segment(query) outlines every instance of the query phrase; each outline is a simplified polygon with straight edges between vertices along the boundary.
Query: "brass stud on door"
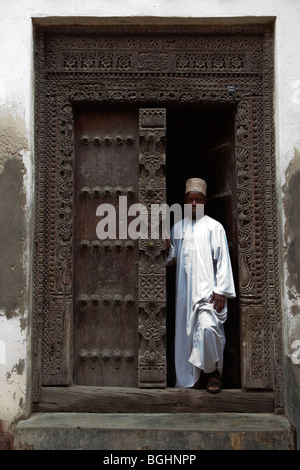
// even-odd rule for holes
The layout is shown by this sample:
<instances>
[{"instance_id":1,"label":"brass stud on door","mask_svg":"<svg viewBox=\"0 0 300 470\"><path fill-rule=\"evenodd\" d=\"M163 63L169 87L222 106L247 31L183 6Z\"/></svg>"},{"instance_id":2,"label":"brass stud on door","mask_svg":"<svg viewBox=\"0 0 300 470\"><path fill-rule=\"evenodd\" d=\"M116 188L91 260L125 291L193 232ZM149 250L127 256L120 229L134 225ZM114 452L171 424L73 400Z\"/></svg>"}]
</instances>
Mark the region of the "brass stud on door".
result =
<instances>
[{"instance_id":1,"label":"brass stud on door","mask_svg":"<svg viewBox=\"0 0 300 470\"><path fill-rule=\"evenodd\" d=\"M154 188L151 186L149 186L146 188L146 192L148 196L152 196L154 193Z\"/></svg>"},{"instance_id":2,"label":"brass stud on door","mask_svg":"<svg viewBox=\"0 0 300 470\"><path fill-rule=\"evenodd\" d=\"M97 350L92 350L90 353L90 359L93 361L95 361L99 359L100 357L100 352Z\"/></svg>"},{"instance_id":3,"label":"brass stud on door","mask_svg":"<svg viewBox=\"0 0 300 470\"><path fill-rule=\"evenodd\" d=\"M129 361L133 361L135 356L134 352L129 350L127 351L125 351L123 355L125 360L131 362Z\"/></svg>"},{"instance_id":4,"label":"brass stud on door","mask_svg":"<svg viewBox=\"0 0 300 470\"><path fill-rule=\"evenodd\" d=\"M146 361L149 365L155 365L157 361L157 357L155 353L154 354L153 352L148 355L147 354Z\"/></svg>"},{"instance_id":5,"label":"brass stud on door","mask_svg":"<svg viewBox=\"0 0 300 470\"><path fill-rule=\"evenodd\" d=\"M112 299L112 298L110 294L106 294L102 297L102 301L104 305L109 305L111 303Z\"/></svg>"},{"instance_id":6,"label":"brass stud on door","mask_svg":"<svg viewBox=\"0 0 300 470\"><path fill-rule=\"evenodd\" d=\"M102 191L100 187L98 186L96 186L92 188L92 192L95 197L96 195L96 197L101 195Z\"/></svg>"},{"instance_id":7,"label":"brass stud on door","mask_svg":"<svg viewBox=\"0 0 300 470\"><path fill-rule=\"evenodd\" d=\"M119 251L121 251L123 246L122 242L120 240L116 240L118 241L115 241L114 245L116 250Z\"/></svg>"},{"instance_id":8,"label":"brass stud on door","mask_svg":"<svg viewBox=\"0 0 300 470\"><path fill-rule=\"evenodd\" d=\"M88 351L84 349L79 352L79 356L80 360L85 361L88 359L89 359L90 356L89 351Z\"/></svg>"},{"instance_id":9,"label":"brass stud on door","mask_svg":"<svg viewBox=\"0 0 300 470\"><path fill-rule=\"evenodd\" d=\"M100 137L94 137L93 141L94 145L100 145L101 144L101 140Z\"/></svg>"},{"instance_id":10,"label":"brass stud on door","mask_svg":"<svg viewBox=\"0 0 300 470\"><path fill-rule=\"evenodd\" d=\"M149 241L147 244L147 248L149 251L153 251L156 247L156 243L153 241Z\"/></svg>"},{"instance_id":11,"label":"brass stud on door","mask_svg":"<svg viewBox=\"0 0 300 470\"><path fill-rule=\"evenodd\" d=\"M86 187L82 187L80 190L80 194L84 197L86 197L90 195L91 193L91 192L90 188Z\"/></svg>"},{"instance_id":12,"label":"brass stud on door","mask_svg":"<svg viewBox=\"0 0 300 470\"><path fill-rule=\"evenodd\" d=\"M116 136L114 140L116 144L120 145L121 144L123 143L123 138L120 136Z\"/></svg>"},{"instance_id":13,"label":"brass stud on door","mask_svg":"<svg viewBox=\"0 0 300 470\"><path fill-rule=\"evenodd\" d=\"M110 241L105 241L103 244L104 249L107 253L108 252L111 250L112 244Z\"/></svg>"},{"instance_id":14,"label":"brass stud on door","mask_svg":"<svg viewBox=\"0 0 300 470\"><path fill-rule=\"evenodd\" d=\"M126 249L132 251L134 248L134 243L132 241L128 241L125 243Z\"/></svg>"},{"instance_id":15,"label":"brass stud on door","mask_svg":"<svg viewBox=\"0 0 300 470\"><path fill-rule=\"evenodd\" d=\"M84 145L88 145L90 143L90 139L89 136L83 136L80 141L82 141L80 142Z\"/></svg>"},{"instance_id":16,"label":"brass stud on door","mask_svg":"<svg viewBox=\"0 0 300 470\"><path fill-rule=\"evenodd\" d=\"M115 189L115 194L118 196L122 195L123 191L123 188L119 186L118 185Z\"/></svg>"},{"instance_id":17,"label":"brass stud on door","mask_svg":"<svg viewBox=\"0 0 300 470\"><path fill-rule=\"evenodd\" d=\"M100 357L101 355L102 360L107 361L111 359L112 357L112 352L111 354L110 350L104 350L102 351Z\"/></svg>"},{"instance_id":18,"label":"brass stud on door","mask_svg":"<svg viewBox=\"0 0 300 470\"><path fill-rule=\"evenodd\" d=\"M84 249L86 249L90 247L90 241L86 240L82 240L80 243L80 247Z\"/></svg>"},{"instance_id":19,"label":"brass stud on door","mask_svg":"<svg viewBox=\"0 0 300 470\"><path fill-rule=\"evenodd\" d=\"M86 306L89 302L89 296L85 294L81 294L79 298L79 302L82 306Z\"/></svg>"},{"instance_id":20,"label":"brass stud on door","mask_svg":"<svg viewBox=\"0 0 300 470\"><path fill-rule=\"evenodd\" d=\"M131 295L126 295L124 298L124 300L125 304L129 305L133 305L134 303L134 297Z\"/></svg>"},{"instance_id":21,"label":"brass stud on door","mask_svg":"<svg viewBox=\"0 0 300 470\"><path fill-rule=\"evenodd\" d=\"M128 186L130 187L127 187L125 191L126 191L127 195L131 197L132 196L135 194L135 191L133 187L132 186Z\"/></svg>"},{"instance_id":22,"label":"brass stud on door","mask_svg":"<svg viewBox=\"0 0 300 470\"><path fill-rule=\"evenodd\" d=\"M113 353L113 359L117 361L120 361L122 359L123 355L121 351L122 350L115 350Z\"/></svg>"},{"instance_id":23,"label":"brass stud on door","mask_svg":"<svg viewBox=\"0 0 300 470\"><path fill-rule=\"evenodd\" d=\"M95 305L98 305L100 302L100 296L96 294L93 294L90 298L91 302Z\"/></svg>"},{"instance_id":24,"label":"brass stud on door","mask_svg":"<svg viewBox=\"0 0 300 470\"><path fill-rule=\"evenodd\" d=\"M125 139L126 144L131 145L134 143L134 138L131 136L127 136Z\"/></svg>"},{"instance_id":25,"label":"brass stud on door","mask_svg":"<svg viewBox=\"0 0 300 470\"><path fill-rule=\"evenodd\" d=\"M95 240L91 242L91 247L92 245L93 250L98 251L100 249L101 245L100 241L99 240Z\"/></svg>"},{"instance_id":26,"label":"brass stud on door","mask_svg":"<svg viewBox=\"0 0 300 470\"><path fill-rule=\"evenodd\" d=\"M121 295L117 294L114 296L114 303L118 305L120 305L122 303L123 299Z\"/></svg>"},{"instance_id":27,"label":"brass stud on door","mask_svg":"<svg viewBox=\"0 0 300 470\"><path fill-rule=\"evenodd\" d=\"M112 192L112 188L108 186L105 186L103 190L103 194L106 196L111 196Z\"/></svg>"}]
</instances>

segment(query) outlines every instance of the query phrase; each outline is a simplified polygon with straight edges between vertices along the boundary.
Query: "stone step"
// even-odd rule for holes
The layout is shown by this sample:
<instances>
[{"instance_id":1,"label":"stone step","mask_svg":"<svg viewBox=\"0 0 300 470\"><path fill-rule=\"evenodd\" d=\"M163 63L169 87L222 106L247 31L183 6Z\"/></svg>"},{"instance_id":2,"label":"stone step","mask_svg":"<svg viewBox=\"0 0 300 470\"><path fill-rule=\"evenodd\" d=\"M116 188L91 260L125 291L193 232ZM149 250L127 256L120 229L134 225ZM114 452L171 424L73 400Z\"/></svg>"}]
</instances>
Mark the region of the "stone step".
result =
<instances>
[{"instance_id":1,"label":"stone step","mask_svg":"<svg viewBox=\"0 0 300 470\"><path fill-rule=\"evenodd\" d=\"M251 450L295 450L295 432L285 416L268 413L185 413L123 413L38 413L27 419L18 423L15 433L14 450L119 450Z\"/></svg>"}]
</instances>

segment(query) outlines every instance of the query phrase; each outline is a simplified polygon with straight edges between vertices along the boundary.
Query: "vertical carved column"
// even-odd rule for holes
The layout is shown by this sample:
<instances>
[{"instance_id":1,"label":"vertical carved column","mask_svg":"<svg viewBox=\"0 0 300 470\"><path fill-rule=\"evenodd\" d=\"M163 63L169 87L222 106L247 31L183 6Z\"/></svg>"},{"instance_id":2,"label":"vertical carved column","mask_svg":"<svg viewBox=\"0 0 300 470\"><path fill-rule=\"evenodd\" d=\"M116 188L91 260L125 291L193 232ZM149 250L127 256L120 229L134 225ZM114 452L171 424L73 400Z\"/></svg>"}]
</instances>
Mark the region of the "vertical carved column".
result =
<instances>
[{"instance_id":1,"label":"vertical carved column","mask_svg":"<svg viewBox=\"0 0 300 470\"><path fill-rule=\"evenodd\" d=\"M37 35L35 45L35 75L36 83L39 84L35 98L35 163L36 167L35 184L35 222L34 239L33 266L33 296L34 302L32 314L32 401L36 403L39 399L41 383L42 367L41 368L43 343L42 344L43 332L43 311L45 287L44 278L44 264L45 252L44 243L45 231L44 227L45 223L44 211L45 189L45 156L44 137L43 130L47 121L45 109L45 94L40 91L45 89L45 79L44 75L45 61L45 42L44 35Z\"/></svg>"},{"instance_id":2,"label":"vertical carved column","mask_svg":"<svg viewBox=\"0 0 300 470\"><path fill-rule=\"evenodd\" d=\"M165 283L165 263L164 256L165 242L161 238L150 239L150 223L149 226L148 239L140 239L139 288L139 368L138 379L139 387L166 387L165 319L166 294ZM163 204L165 200L165 146L166 124L166 109L140 109L139 121L140 143L140 175L139 202L147 208L150 222L152 204Z\"/></svg>"},{"instance_id":3,"label":"vertical carved column","mask_svg":"<svg viewBox=\"0 0 300 470\"><path fill-rule=\"evenodd\" d=\"M264 35L264 50L266 51L264 55L264 118L265 134L263 137L264 143L265 165L264 171L265 175L266 199L265 205L267 225L266 223L267 244L266 249L268 254L267 258L268 286L268 295L267 300L269 321L271 333L270 344L270 350L272 365L273 384L275 404L275 410L281 413L284 408L284 376L282 322L281 290L280 282L278 230L279 225L278 220L278 214L276 188L276 165L275 152L273 95L274 73L274 40L273 33L267 32Z\"/></svg>"},{"instance_id":4,"label":"vertical carved column","mask_svg":"<svg viewBox=\"0 0 300 470\"><path fill-rule=\"evenodd\" d=\"M72 342L71 338L73 309L72 302L72 228L73 224L72 211L73 176L73 116L71 104L62 96L57 96L51 89L50 96L47 102L47 115L49 122L58 123L60 127L59 133L55 125L50 126L49 136L47 135L45 188L46 200L44 209L46 216L44 221L45 225L45 255L44 259L45 271L45 279L48 291L45 297L43 313L43 353L42 358L43 368L42 385L68 385L72 377Z\"/></svg>"},{"instance_id":5,"label":"vertical carved column","mask_svg":"<svg viewBox=\"0 0 300 470\"><path fill-rule=\"evenodd\" d=\"M239 283L241 318L241 330L244 340L242 344L242 384L247 389L254 389L271 388L269 343L270 339L267 297L268 297L268 287L265 281L267 277L266 269L267 265L266 254L266 237L263 230L268 220L263 209L263 204L265 185L263 179L263 174L264 158L262 141L259 137L263 126L262 101L261 96L243 99L238 105L236 119L236 152L238 187L238 202L239 216L238 220L239 234L239 262L240 272Z\"/></svg>"}]
</instances>

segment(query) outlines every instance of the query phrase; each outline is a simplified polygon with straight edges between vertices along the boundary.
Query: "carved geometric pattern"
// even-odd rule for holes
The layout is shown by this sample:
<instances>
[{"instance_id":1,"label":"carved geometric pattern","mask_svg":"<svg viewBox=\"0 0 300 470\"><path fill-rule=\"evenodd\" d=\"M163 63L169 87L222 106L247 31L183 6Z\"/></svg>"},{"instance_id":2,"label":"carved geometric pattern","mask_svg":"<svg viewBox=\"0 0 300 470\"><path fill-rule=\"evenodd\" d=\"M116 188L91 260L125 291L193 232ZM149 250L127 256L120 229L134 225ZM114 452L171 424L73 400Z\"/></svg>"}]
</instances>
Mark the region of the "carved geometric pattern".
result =
<instances>
[{"instance_id":1,"label":"carved geometric pattern","mask_svg":"<svg viewBox=\"0 0 300 470\"><path fill-rule=\"evenodd\" d=\"M264 364L265 360L264 353L264 348L262 348L263 343L264 339L264 326L263 315L249 314L249 325L248 325L250 337L250 362L251 366L250 377L252 381L252 388L261 388L264 381Z\"/></svg>"},{"instance_id":2,"label":"carved geometric pattern","mask_svg":"<svg viewBox=\"0 0 300 470\"><path fill-rule=\"evenodd\" d=\"M66 384L70 382L71 321L72 311L72 230L73 210L72 203L74 128L72 108L78 104L90 103L94 104L165 108L171 106L234 106L236 110L235 145L237 176L237 201L238 217L240 314L242 327L241 350L243 368L242 381L245 388L274 388L276 409L283 409L283 386L280 289L278 261L276 190L273 115L273 29L267 25L241 25L237 26L194 26L139 29L141 27L62 28L57 31L42 29L36 33L35 67L36 89L35 145L36 161L36 214L34 279L33 358L34 366L33 389L37 400L41 383ZM163 273L163 247L157 239L155 247L146 243L150 240L140 240L140 346L139 379L142 384L163 383L164 370L163 291L160 277ZM165 198L164 173L164 128L159 129L152 117L148 116L153 127L141 126L140 145L140 201L149 207L152 202L163 203ZM146 281L148 272L154 273L157 280L152 291ZM258 335L258 324L264 333ZM265 360L261 367L261 356Z\"/></svg>"},{"instance_id":3,"label":"carved geometric pattern","mask_svg":"<svg viewBox=\"0 0 300 470\"><path fill-rule=\"evenodd\" d=\"M165 337L166 333L165 314L166 298L165 275L165 262L164 255L165 245L164 240L155 241L150 238L145 240L140 240L139 285L139 304L140 308L139 321L140 346L139 353L139 367L138 382L140 387L166 387L166 358ZM140 149L140 196L139 201L148 208L148 213L151 213L151 202L165 202L165 180L163 168L165 164L166 109L149 108L140 110L139 115Z\"/></svg>"}]
</instances>

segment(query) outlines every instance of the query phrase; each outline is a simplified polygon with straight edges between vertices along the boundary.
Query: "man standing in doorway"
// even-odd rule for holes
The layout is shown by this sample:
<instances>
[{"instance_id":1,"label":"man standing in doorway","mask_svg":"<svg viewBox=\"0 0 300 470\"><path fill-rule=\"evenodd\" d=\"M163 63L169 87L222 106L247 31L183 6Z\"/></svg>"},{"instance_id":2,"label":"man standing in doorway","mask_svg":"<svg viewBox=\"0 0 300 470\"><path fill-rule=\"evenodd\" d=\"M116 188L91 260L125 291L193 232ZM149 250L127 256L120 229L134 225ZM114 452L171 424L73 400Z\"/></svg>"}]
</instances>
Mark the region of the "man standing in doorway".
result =
<instances>
[{"instance_id":1,"label":"man standing in doorway","mask_svg":"<svg viewBox=\"0 0 300 470\"><path fill-rule=\"evenodd\" d=\"M235 291L231 265L225 231L220 223L204 214L204 208L206 201L206 183L203 179L193 178L186 181L185 200L185 206L188 210L188 215L173 226L170 237L167 241L166 249L167 253L167 265L176 264L176 309L175 332L175 353L176 387L183 388L193 387L198 380L202 371L208 376L207 391L211 393L217 393L221 391L221 378L223 366L223 355L225 344L224 323L227 318L227 298L235 297Z\"/></svg>"}]
</instances>

